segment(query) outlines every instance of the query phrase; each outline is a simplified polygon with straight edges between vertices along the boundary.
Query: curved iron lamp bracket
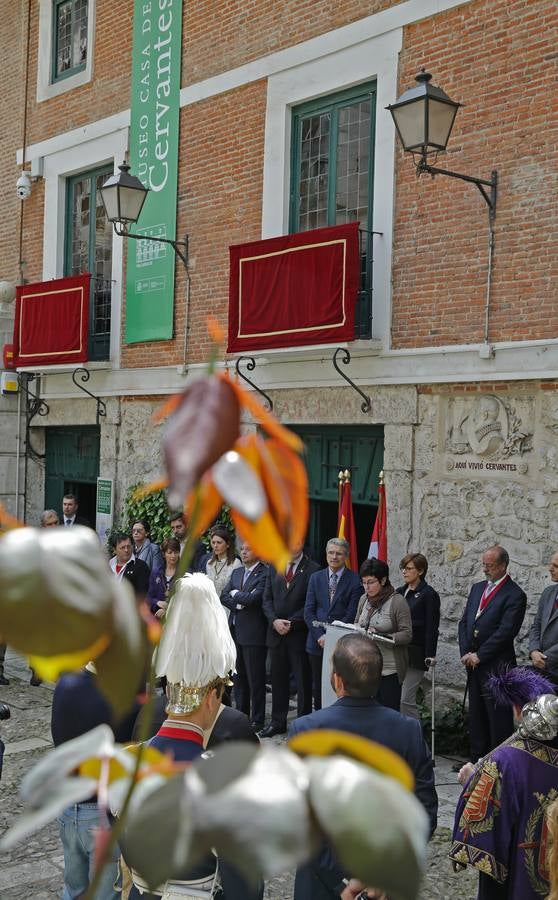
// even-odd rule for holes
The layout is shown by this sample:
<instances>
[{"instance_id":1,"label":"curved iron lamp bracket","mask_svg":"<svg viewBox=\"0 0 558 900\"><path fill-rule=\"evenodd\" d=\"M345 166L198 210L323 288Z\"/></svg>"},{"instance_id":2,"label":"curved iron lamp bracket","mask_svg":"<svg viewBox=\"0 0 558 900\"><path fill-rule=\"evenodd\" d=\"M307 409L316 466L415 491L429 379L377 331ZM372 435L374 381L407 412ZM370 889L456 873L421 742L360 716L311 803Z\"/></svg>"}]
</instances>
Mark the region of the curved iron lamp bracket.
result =
<instances>
[{"instance_id":1,"label":"curved iron lamp bracket","mask_svg":"<svg viewBox=\"0 0 558 900\"><path fill-rule=\"evenodd\" d=\"M100 417L106 417L106 403L82 385L90 380L90 371L84 367L77 367L72 373L72 381L76 387L96 401L97 408L96 419L96 423L98 426ZM77 378L79 372L79 378L81 383L78 383Z\"/></svg>"},{"instance_id":2,"label":"curved iron lamp bracket","mask_svg":"<svg viewBox=\"0 0 558 900\"><path fill-rule=\"evenodd\" d=\"M26 372L20 372L17 376L18 384L21 390L25 393L27 400L27 423L29 424L35 415L45 416L49 414L50 410L46 401L38 396L29 389L29 382L37 378L36 373Z\"/></svg>"},{"instance_id":3,"label":"curved iron lamp bracket","mask_svg":"<svg viewBox=\"0 0 558 900\"><path fill-rule=\"evenodd\" d=\"M254 357L246 356L239 356L235 363L235 368L237 375L247 383L259 394L263 397L270 412L273 410L273 402L269 396L243 373L241 372L240 367L241 363L246 362L246 369L250 372L254 371L256 364Z\"/></svg>"},{"instance_id":4,"label":"curved iron lamp bracket","mask_svg":"<svg viewBox=\"0 0 558 900\"><path fill-rule=\"evenodd\" d=\"M363 392L348 376L341 371L337 362L339 354L343 355L341 360L344 365L348 365L351 360L351 356L349 350L345 348L339 347L335 351L332 360L333 365L335 369L344 380L362 397L364 402L361 405L361 409L363 413L369 413L371 410L371 402L370 397Z\"/></svg>"}]
</instances>

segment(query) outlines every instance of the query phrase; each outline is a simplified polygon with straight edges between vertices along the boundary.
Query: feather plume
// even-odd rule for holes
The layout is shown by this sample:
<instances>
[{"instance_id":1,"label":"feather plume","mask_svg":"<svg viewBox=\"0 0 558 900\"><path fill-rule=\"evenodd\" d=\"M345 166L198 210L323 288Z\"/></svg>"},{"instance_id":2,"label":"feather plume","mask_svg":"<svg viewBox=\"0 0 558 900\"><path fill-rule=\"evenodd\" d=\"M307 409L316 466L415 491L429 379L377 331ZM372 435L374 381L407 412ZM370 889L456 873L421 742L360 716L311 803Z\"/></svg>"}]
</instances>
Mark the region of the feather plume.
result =
<instances>
[{"instance_id":1,"label":"feather plume","mask_svg":"<svg viewBox=\"0 0 558 900\"><path fill-rule=\"evenodd\" d=\"M542 695L555 693L555 686L546 678L531 668L523 667L510 667L502 666L499 670L491 674L487 680L487 688L496 705L510 707L514 705L520 707Z\"/></svg>"},{"instance_id":2,"label":"feather plume","mask_svg":"<svg viewBox=\"0 0 558 900\"><path fill-rule=\"evenodd\" d=\"M157 656L156 672L158 676L166 676L169 682L175 684L182 682L188 685L203 686L220 677L224 678L236 668L236 650L230 631L225 610L221 604L212 581L205 574L195 573L181 578L169 605Z\"/></svg>"}]
</instances>

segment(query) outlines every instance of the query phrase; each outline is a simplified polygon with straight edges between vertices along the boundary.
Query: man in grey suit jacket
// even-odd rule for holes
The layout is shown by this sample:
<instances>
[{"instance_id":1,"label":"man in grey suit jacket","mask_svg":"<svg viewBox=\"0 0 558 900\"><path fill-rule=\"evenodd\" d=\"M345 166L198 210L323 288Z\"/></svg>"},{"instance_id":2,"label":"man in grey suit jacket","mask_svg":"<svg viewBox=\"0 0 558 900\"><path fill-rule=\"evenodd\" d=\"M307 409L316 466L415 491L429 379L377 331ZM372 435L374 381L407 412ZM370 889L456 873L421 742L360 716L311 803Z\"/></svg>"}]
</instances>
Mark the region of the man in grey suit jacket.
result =
<instances>
[{"instance_id":1,"label":"man in grey suit jacket","mask_svg":"<svg viewBox=\"0 0 558 900\"><path fill-rule=\"evenodd\" d=\"M558 685L558 552L555 552L551 558L549 566L550 577L553 583L544 589L540 597L536 616L530 630L529 641L529 653L534 667L544 672L546 676Z\"/></svg>"}]
</instances>

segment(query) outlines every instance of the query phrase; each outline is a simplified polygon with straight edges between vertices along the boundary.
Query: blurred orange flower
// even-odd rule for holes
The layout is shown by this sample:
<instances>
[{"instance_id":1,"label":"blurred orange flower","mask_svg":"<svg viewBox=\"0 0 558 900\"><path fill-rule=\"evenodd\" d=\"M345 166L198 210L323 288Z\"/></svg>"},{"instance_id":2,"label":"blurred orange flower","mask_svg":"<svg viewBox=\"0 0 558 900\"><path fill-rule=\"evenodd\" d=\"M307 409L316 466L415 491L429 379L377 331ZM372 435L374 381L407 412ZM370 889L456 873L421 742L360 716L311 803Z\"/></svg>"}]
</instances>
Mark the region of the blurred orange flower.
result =
<instances>
[{"instance_id":1,"label":"blurred orange flower","mask_svg":"<svg viewBox=\"0 0 558 900\"><path fill-rule=\"evenodd\" d=\"M185 512L192 525L192 539L202 534L215 518L224 502L231 507L231 518L241 538L249 543L259 557L282 569L303 543L308 523L308 485L305 467L300 455L303 445L299 437L284 427L251 395L223 372L198 379L179 396L169 400L156 416L158 420L169 417L163 442L167 479L148 486L151 491L167 485L170 507L185 505ZM247 410L268 438L258 434L240 435L241 410Z\"/></svg>"}]
</instances>

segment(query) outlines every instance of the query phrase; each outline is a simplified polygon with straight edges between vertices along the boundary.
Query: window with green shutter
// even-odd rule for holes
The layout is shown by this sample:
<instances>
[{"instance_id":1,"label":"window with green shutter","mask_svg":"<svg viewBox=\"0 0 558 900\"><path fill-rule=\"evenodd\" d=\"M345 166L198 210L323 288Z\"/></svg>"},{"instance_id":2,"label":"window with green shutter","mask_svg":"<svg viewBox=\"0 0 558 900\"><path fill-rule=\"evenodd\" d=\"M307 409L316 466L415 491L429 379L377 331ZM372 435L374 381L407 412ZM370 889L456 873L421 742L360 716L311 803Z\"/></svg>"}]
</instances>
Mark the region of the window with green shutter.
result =
<instances>
[{"instance_id":1,"label":"window with green shutter","mask_svg":"<svg viewBox=\"0 0 558 900\"><path fill-rule=\"evenodd\" d=\"M361 284L355 318L355 337L371 337L372 311L372 203L376 90L374 82L341 93L304 104L293 109L292 132L290 219L290 232L296 232L356 221L360 221L361 261Z\"/></svg>"}]
</instances>

